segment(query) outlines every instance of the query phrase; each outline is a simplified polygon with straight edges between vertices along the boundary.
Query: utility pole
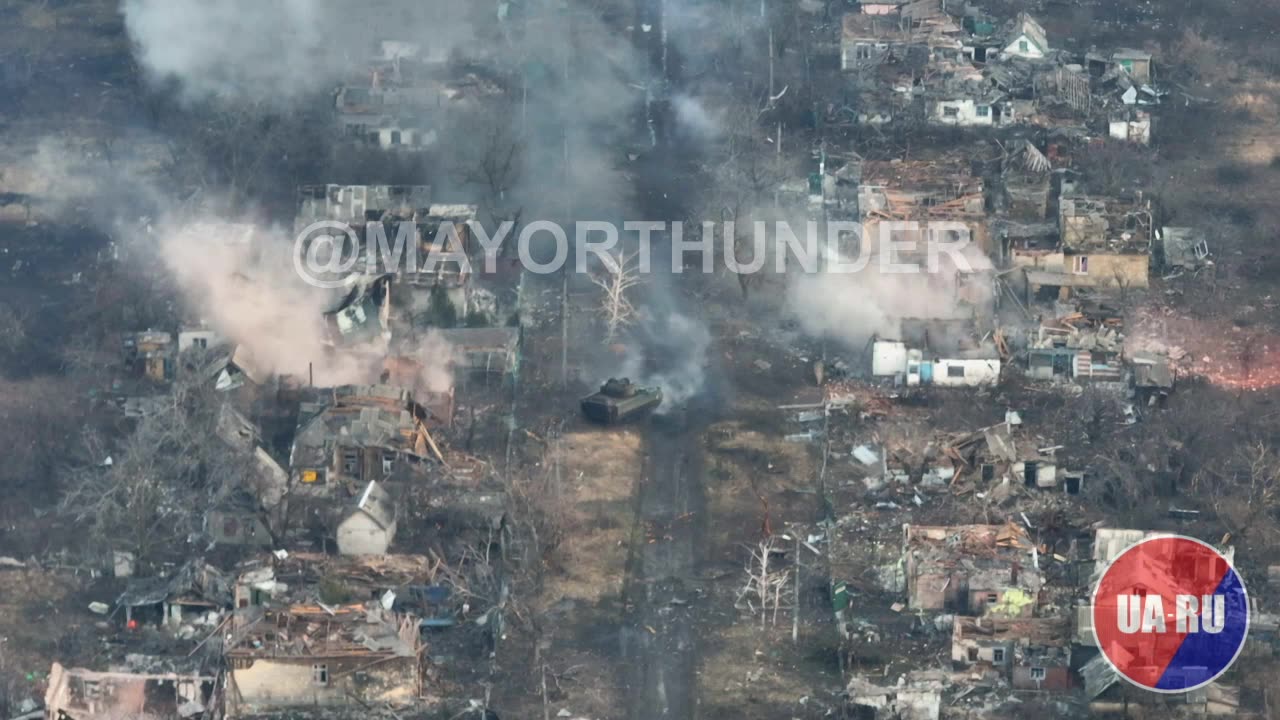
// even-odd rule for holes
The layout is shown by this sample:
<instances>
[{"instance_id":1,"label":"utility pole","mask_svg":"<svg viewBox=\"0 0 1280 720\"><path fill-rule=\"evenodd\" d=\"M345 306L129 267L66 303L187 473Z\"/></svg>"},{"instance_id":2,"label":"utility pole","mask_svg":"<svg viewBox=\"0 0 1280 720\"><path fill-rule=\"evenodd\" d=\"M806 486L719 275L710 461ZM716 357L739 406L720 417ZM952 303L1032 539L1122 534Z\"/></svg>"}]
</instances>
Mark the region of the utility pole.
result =
<instances>
[{"instance_id":1,"label":"utility pole","mask_svg":"<svg viewBox=\"0 0 1280 720\"><path fill-rule=\"evenodd\" d=\"M568 389L568 364L567 359L569 314L568 310L569 290L569 270L570 260L567 256L562 271L561 306L561 357L560 380L562 388ZM569 191L571 174L570 165L570 126L566 119L564 125L563 148L563 166L566 207L565 214L565 223L571 223L573 214L573 194ZM573 34L572 13L565 16L569 34L565 49L563 64L563 79L565 88L570 87L570 60L573 50Z\"/></svg>"},{"instance_id":2,"label":"utility pole","mask_svg":"<svg viewBox=\"0 0 1280 720\"><path fill-rule=\"evenodd\" d=\"M769 70L768 92L771 103L775 93L774 46L774 30L770 26L768 34L768 48Z\"/></svg>"},{"instance_id":3,"label":"utility pole","mask_svg":"<svg viewBox=\"0 0 1280 720\"><path fill-rule=\"evenodd\" d=\"M795 565L793 601L793 617L792 638L793 644L798 644L798 631L800 611L800 606L801 558L800 536L798 531L795 532Z\"/></svg>"}]
</instances>

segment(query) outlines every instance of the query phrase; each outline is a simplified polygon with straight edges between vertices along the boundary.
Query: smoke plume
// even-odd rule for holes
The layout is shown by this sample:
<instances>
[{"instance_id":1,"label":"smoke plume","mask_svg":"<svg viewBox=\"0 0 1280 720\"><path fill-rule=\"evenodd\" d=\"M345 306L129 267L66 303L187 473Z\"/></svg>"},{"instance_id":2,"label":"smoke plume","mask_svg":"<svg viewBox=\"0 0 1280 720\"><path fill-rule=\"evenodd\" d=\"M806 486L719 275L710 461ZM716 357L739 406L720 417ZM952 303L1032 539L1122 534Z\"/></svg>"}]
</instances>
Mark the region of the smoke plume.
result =
<instances>
[{"instance_id":1,"label":"smoke plume","mask_svg":"<svg viewBox=\"0 0 1280 720\"><path fill-rule=\"evenodd\" d=\"M866 267L855 273L826 272L793 275L788 286L787 307L806 333L835 340L853 349L860 349L873 335L888 338L900 338L901 319L956 319L973 317L974 308L991 303L992 296L989 286L982 284L982 275L967 275L973 281L961 288L956 266L943 254L937 272L903 273L884 272L877 257L872 257ZM990 260L974 246L968 246L962 255L974 270L990 269ZM841 257L841 263L852 264L853 260Z\"/></svg>"},{"instance_id":2,"label":"smoke plume","mask_svg":"<svg viewBox=\"0 0 1280 720\"><path fill-rule=\"evenodd\" d=\"M277 249L291 247L290 239L280 230L262 230L246 225L215 220L198 222L163 224L153 230L160 256L190 310L247 353L257 367L277 375L312 376L318 386L377 383L385 370L386 347L334 349L322 313L334 308L335 292L312 287L297 276L287 255ZM428 360L396 375L419 390L442 391L451 387L452 347L436 332L415 340L403 354Z\"/></svg>"},{"instance_id":3,"label":"smoke plume","mask_svg":"<svg viewBox=\"0 0 1280 720\"><path fill-rule=\"evenodd\" d=\"M216 98L283 104L317 92L325 92L375 54L378 40L399 40L417 42L437 57L468 41L467 25L463 20L468 4L459 0L370 0L357 4L331 2L327 0L274 0L266 3L249 0L124 0L122 8L127 32L134 43L139 61L154 80L177 83L187 98L197 100Z\"/></svg>"},{"instance_id":4,"label":"smoke plume","mask_svg":"<svg viewBox=\"0 0 1280 720\"><path fill-rule=\"evenodd\" d=\"M665 413L678 408L700 393L705 387L711 341L710 333L705 323L673 310L664 310L645 315L638 331L645 340L643 348L629 355L624 362L622 374L643 386L656 386L662 388L664 399L656 412Z\"/></svg>"}]
</instances>

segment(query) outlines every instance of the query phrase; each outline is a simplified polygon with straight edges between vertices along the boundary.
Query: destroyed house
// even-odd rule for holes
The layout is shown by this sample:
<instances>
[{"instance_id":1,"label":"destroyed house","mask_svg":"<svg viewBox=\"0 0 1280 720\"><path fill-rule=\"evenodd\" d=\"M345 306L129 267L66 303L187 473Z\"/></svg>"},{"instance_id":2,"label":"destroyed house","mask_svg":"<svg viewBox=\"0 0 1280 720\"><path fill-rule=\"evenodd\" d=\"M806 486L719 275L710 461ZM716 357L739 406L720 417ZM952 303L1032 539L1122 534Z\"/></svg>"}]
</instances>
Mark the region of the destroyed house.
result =
<instances>
[{"instance_id":1,"label":"destroyed house","mask_svg":"<svg viewBox=\"0 0 1280 720\"><path fill-rule=\"evenodd\" d=\"M253 606L237 611L224 654L227 666L226 701L228 716L298 709L346 708L355 710L376 707L404 708L417 702L422 690L419 622L415 617L384 608L378 601L331 606L320 603L294 605L280 609Z\"/></svg>"},{"instance_id":2,"label":"destroyed house","mask_svg":"<svg viewBox=\"0 0 1280 720\"><path fill-rule=\"evenodd\" d=\"M1160 260L1163 267L1171 271L1195 269L1208 264L1209 248L1204 233L1192 228L1166 226L1159 231Z\"/></svg>"},{"instance_id":3,"label":"destroyed house","mask_svg":"<svg viewBox=\"0 0 1280 720\"><path fill-rule=\"evenodd\" d=\"M338 300L323 312L324 323L328 334L328 341L332 344L348 343L355 344L385 342L389 339L392 303L390 289L393 276L389 274L371 275L353 274L346 277L338 291Z\"/></svg>"},{"instance_id":4,"label":"destroyed house","mask_svg":"<svg viewBox=\"0 0 1280 720\"><path fill-rule=\"evenodd\" d=\"M1015 19L1008 33L1002 53L1005 56L1027 59L1042 59L1049 53L1049 46L1044 28L1027 13L1021 11Z\"/></svg>"},{"instance_id":5,"label":"destroyed house","mask_svg":"<svg viewBox=\"0 0 1280 720\"><path fill-rule=\"evenodd\" d=\"M415 357L404 354L392 354L383 360L380 376L380 384L398 387L409 391L415 401L427 414L431 419L431 427L443 427L448 428L452 426L455 403L455 386L451 385L446 390L435 390L431 388L439 383L438 373L432 372L432 366L429 362L439 362L433 359L428 362L418 359L422 353L414 353ZM405 348L402 352L414 352ZM453 363L449 367L457 367Z\"/></svg>"},{"instance_id":6,"label":"destroyed house","mask_svg":"<svg viewBox=\"0 0 1280 720\"><path fill-rule=\"evenodd\" d=\"M1020 526L1008 523L1004 525L904 526L905 568L909 607L918 610L946 611L961 615L1001 617L1007 618L1031 617L1036 609L1043 578L1037 565L1031 540Z\"/></svg>"},{"instance_id":7,"label":"destroyed house","mask_svg":"<svg viewBox=\"0 0 1280 720\"><path fill-rule=\"evenodd\" d=\"M1112 138L1142 145L1150 144L1152 128L1152 122L1150 113L1132 108L1123 108L1112 112L1109 122L1109 134Z\"/></svg>"},{"instance_id":8,"label":"destroyed house","mask_svg":"<svg viewBox=\"0 0 1280 720\"><path fill-rule=\"evenodd\" d=\"M1144 693L1137 695L1126 691L1127 685L1106 658L1099 654L1082 666L1079 671L1083 684L1090 717L1124 717L1211 718L1228 717L1243 720L1258 720L1273 717L1268 707L1265 690L1249 690L1214 682L1184 693Z\"/></svg>"},{"instance_id":9,"label":"destroyed house","mask_svg":"<svg viewBox=\"0 0 1280 720\"><path fill-rule=\"evenodd\" d=\"M861 13L847 13L842 20L841 49L841 69L845 71L864 71L900 57L909 47L926 47L930 52L943 51L959 52L962 46L957 38L961 28L941 10L939 0L918 0L900 7L897 12L877 14Z\"/></svg>"},{"instance_id":10,"label":"destroyed house","mask_svg":"<svg viewBox=\"0 0 1280 720\"><path fill-rule=\"evenodd\" d=\"M437 139L436 128L446 121L445 114L455 108L466 107L481 98L501 93L504 89L492 74L470 66L460 73L447 63L447 45L436 43L423 47L420 43L381 39L366 66L351 74L335 95L335 105L338 123L345 136L359 143L378 146L387 150L416 150L432 145Z\"/></svg>"},{"instance_id":11,"label":"destroyed house","mask_svg":"<svg viewBox=\"0 0 1280 720\"><path fill-rule=\"evenodd\" d=\"M1029 377L1043 381L1060 378L1078 381L1116 382L1121 380L1124 372L1122 352L1124 338L1117 325L1107 322L1091 323L1080 313L1061 318L1044 321L1031 339L1027 352Z\"/></svg>"},{"instance_id":12,"label":"destroyed house","mask_svg":"<svg viewBox=\"0 0 1280 720\"><path fill-rule=\"evenodd\" d=\"M421 148L433 143L437 135L432 128L432 115L437 114L447 100L444 86L434 75L433 68L402 52L408 44L400 43L401 51L392 50L389 57L381 57L372 62L366 74L342 86L334 97L339 125L349 138L391 150Z\"/></svg>"},{"instance_id":13,"label":"destroyed house","mask_svg":"<svg viewBox=\"0 0 1280 720\"><path fill-rule=\"evenodd\" d=\"M216 501L212 507L205 513L203 532L216 544L269 547L275 543L268 520L271 518L263 510L257 498L248 490L241 488L232 491Z\"/></svg>"},{"instance_id":14,"label":"destroyed house","mask_svg":"<svg viewBox=\"0 0 1280 720\"><path fill-rule=\"evenodd\" d=\"M1106 568L1118 557L1132 546L1146 539L1170 534L1152 530L1101 527L1095 529L1089 557L1092 567L1087 583L1089 587L1096 585ZM1082 599L1076 606L1075 641L1079 646L1096 647L1096 637L1093 631L1093 607ZM1212 559L1204 558L1184 568L1184 573L1191 577L1220 577L1226 570ZM1217 548L1229 563L1234 562L1235 555L1234 546L1215 544Z\"/></svg>"},{"instance_id":15,"label":"destroyed house","mask_svg":"<svg viewBox=\"0 0 1280 720\"><path fill-rule=\"evenodd\" d=\"M496 375L504 377L513 377L517 371L520 359L521 328L507 327L442 329L440 333L453 349L455 355L453 366L455 370L478 375Z\"/></svg>"},{"instance_id":16,"label":"destroyed house","mask_svg":"<svg viewBox=\"0 0 1280 720\"><path fill-rule=\"evenodd\" d=\"M394 602L391 609L419 611L412 603L409 588L433 586L442 579L440 562L421 555L389 555L337 556L318 553L295 552L282 554L268 553L241 565L234 587L235 608L242 609L257 606L283 608L319 600L328 604L336 604L348 599L388 599Z\"/></svg>"},{"instance_id":17,"label":"destroyed house","mask_svg":"<svg viewBox=\"0 0 1280 720\"><path fill-rule=\"evenodd\" d=\"M224 343L225 339L215 330L200 326L180 330L177 334L178 352L184 353L191 349L207 350Z\"/></svg>"},{"instance_id":18,"label":"destroyed house","mask_svg":"<svg viewBox=\"0 0 1280 720\"><path fill-rule=\"evenodd\" d=\"M243 477L241 484L221 498L216 498L206 518L206 530L215 541L230 544L269 544L272 540L269 529L279 527L277 511L281 509L289 484L289 474L264 447L260 429L227 401L220 406L215 432L221 440L236 451L251 454L251 463Z\"/></svg>"},{"instance_id":19,"label":"destroyed house","mask_svg":"<svg viewBox=\"0 0 1280 720\"><path fill-rule=\"evenodd\" d=\"M418 228L417 268L382 268L387 272L396 272L399 280L412 287L430 288L438 285L449 291L450 300L460 313L465 313L466 303L465 295L454 291L464 288L470 277L468 270L458 259L451 259L445 255L460 253L470 255L475 249L471 233L471 225L478 211L477 206L465 204L436 204L430 206L413 218Z\"/></svg>"},{"instance_id":20,"label":"destroyed house","mask_svg":"<svg viewBox=\"0 0 1280 720\"><path fill-rule=\"evenodd\" d=\"M952 331L953 327L973 325L968 321L903 319L901 323L905 340L872 340L872 377L891 377L907 386L968 387L998 384L1000 378L1001 362L998 350L990 343L979 343L977 338L962 331ZM941 328L941 332L929 333L929 327Z\"/></svg>"},{"instance_id":21,"label":"destroyed house","mask_svg":"<svg viewBox=\"0 0 1280 720\"><path fill-rule=\"evenodd\" d=\"M295 492L317 495L333 495L341 487L352 497L371 481L382 481L392 477L400 470L431 458L439 459L439 451L427 427L437 425L429 412L415 401L409 391L392 386L373 385L369 386L349 386L333 389L324 403L305 403L301 410L290 459L292 485Z\"/></svg>"},{"instance_id":22,"label":"destroyed house","mask_svg":"<svg viewBox=\"0 0 1280 720\"><path fill-rule=\"evenodd\" d=\"M1029 140L1023 142L1007 160L1002 170L1002 192L1001 203L1003 212L1010 220L1025 223L1043 223L1048 220L1052 187L1051 177L1052 163L1038 147Z\"/></svg>"},{"instance_id":23,"label":"destroyed house","mask_svg":"<svg viewBox=\"0 0 1280 720\"><path fill-rule=\"evenodd\" d=\"M434 298L429 291L442 290L460 318L467 312L467 288L471 278L469 257L476 249L471 230L479 208L468 204L430 204L428 186L327 186L300 187L299 211L294 225L299 232L313 223L325 221L346 223L352 235L344 243L355 242L355 248L342 248L353 257L353 266L365 274L348 281L345 274L327 280L344 283L342 291L359 295L343 303L335 301L331 313L348 307L350 313L364 316L350 318L347 324L372 328L372 319L380 316L374 310L384 311L392 298L409 315L426 311ZM389 277L394 277L394 284L388 290Z\"/></svg>"},{"instance_id":24,"label":"destroyed house","mask_svg":"<svg viewBox=\"0 0 1280 720\"><path fill-rule=\"evenodd\" d=\"M420 618L419 625L424 628L443 628L455 626L474 598L465 593L455 591L459 579L456 569L448 566L436 555L328 555L316 553L291 553L283 555L271 553L242 564L235 586L236 609L242 611L252 608L261 611L319 602L331 607L360 600L375 600L383 609Z\"/></svg>"},{"instance_id":25,"label":"destroyed house","mask_svg":"<svg viewBox=\"0 0 1280 720\"><path fill-rule=\"evenodd\" d=\"M939 720L942 716L943 694L950 682L945 672L935 669L912 671L898 678L897 683L889 682L881 684L861 675L854 675L846 686L845 695L848 701L848 716L857 720Z\"/></svg>"},{"instance_id":26,"label":"destroyed house","mask_svg":"<svg viewBox=\"0 0 1280 720\"><path fill-rule=\"evenodd\" d=\"M122 338L123 357L126 367L132 372L156 382L163 382L174 379L175 363L178 349L170 332L149 331L127 334Z\"/></svg>"},{"instance_id":27,"label":"destroyed house","mask_svg":"<svg viewBox=\"0 0 1280 720\"><path fill-rule=\"evenodd\" d=\"M899 12L901 7L907 4L911 0L875 0L871 2L860 2L858 5L859 12L870 15L884 15L895 14Z\"/></svg>"},{"instance_id":28,"label":"destroyed house","mask_svg":"<svg viewBox=\"0 0 1280 720\"><path fill-rule=\"evenodd\" d=\"M1067 494L1079 494L1083 483L1083 474L1060 467L1052 448L1044 448L1016 431L1019 423L1008 421L950 438L946 444L946 455L957 463L956 475L971 476L979 481L979 486L991 488L992 498L997 499L1012 492L1011 484L1044 489L1062 486ZM1016 413L1010 413L1010 419L1017 418Z\"/></svg>"},{"instance_id":29,"label":"destroyed house","mask_svg":"<svg viewBox=\"0 0 1280 720\"><path fill-rule=\"evenodd\" d=\"M1026 618L1009 620L989 618L956 617L953 624L951 655L953 664L960 669L988 665L1009 681L1016 690L1070 690L1074 683L1070 660L1070 622L1064 618Z\"/></svg>"},{"instance_id":30,"label":"destroyed house","mask_svg":"<svg viewBox=\"0 0 1280 720\"><path fill-rule=\"evenodd\" d=\"M1036 267L1043 264L1043 258L1058 253L1060 245L1059 231L1055 220L1050 219L1050 201L1053 195L1051 162L1041 150L1029 141L1025 141L1006 161L1002 171L1000 191L996 194L999 217L994 223L993 235L997 237L992 257L1004 267Z\"/></svg>"},{"instance_id":31,"label":"destroyed house","mask_svg":"<svg viewBox=\"0 0 1280 720\"><path fill-rule=\"evenodd\" d=\"M332 221L344 223L353 227L363 227L367 222L381 220L386 216L412 218L421 209L427 208L430 204L431 186L391 185L346 185L328 184L301 186L298 191L298 210L295 222L295 230L299 232L315 222Z\"/></svg>"},{"instance_id":32,"label":"destroyed house","mask_svg":"<svg viewBox=\"0 0 1280 720\"><path fill-rule=\"evenodd\" d=\"M117 606L124 608L126 624L140 623L150 624L175 630L184 625L195 624L207 619L210 613L216 614L231 604L231 583L221 571L209 565L200 557L189 561L173 572L152 577L132 579L117 600Z\"/></svg>"},{"instance_id":33,"label":"destroyed house","mask_svg":"<svg viewBox=\"0 0 1280 720\"><path fill-rule=\"evenodd\" d=\"M1148 274L1153 233L1152 215L1149 201L1104 199L1065 193L1059 202L1059 221L1062 254L1058 268L1047 267L1047 272L1028 272L1028 283L1033 286L1057 286L1065 290L1076 287L1147 288L1149 278Z\"/></svg>"},{"instance_id":34,"label":"destroyed house","mask_svg":"<svg viewBox=\"0 0 1280 720\"><path fill-rule=\"evenodd\" d=\"M103 672L67 667L55 662L50 670L45 693L44 720L121 720L125 718L145 718L157 720L204 717L212 708L218 672L200 667L199 662L181 662L177 660L128 656L126 666Z\"/></svg>"},{"instance_id":35,"label":"destroyed house","mask_svg":"<svg viewBox=\"0 0 1280 720\"><path fill-rule=\"evenodd\" d=\"M878 251L888 241L903 243L913 242L922 256L926 247L924 233L934 231L924 223L954 222L956 229L946 231L939 241L951 242L963 239L960 235L967 230L970 243L985 252L989 252L985 187L982 177L975 174L970 160L959 153L928 160L865 161L861 163L858 202L864 241ZM893 225L887 237L882 237L880 224L919 222L918 229Z\"/></svg>"},{"instance_id":36,"label":"destroyed house","mask_svg":"<svg viewBox=\"0 0 1280 720\"><path fill-rule=\"evenodd\" d=\"M1168 357L1151 352L1139 351L1132 354L1128 359L1132 367L1132 377L1131 381L1137 401L1153 404L1168 396L1173 389L1175 380L1173 370Z\"/></svg>"}]
</instances>

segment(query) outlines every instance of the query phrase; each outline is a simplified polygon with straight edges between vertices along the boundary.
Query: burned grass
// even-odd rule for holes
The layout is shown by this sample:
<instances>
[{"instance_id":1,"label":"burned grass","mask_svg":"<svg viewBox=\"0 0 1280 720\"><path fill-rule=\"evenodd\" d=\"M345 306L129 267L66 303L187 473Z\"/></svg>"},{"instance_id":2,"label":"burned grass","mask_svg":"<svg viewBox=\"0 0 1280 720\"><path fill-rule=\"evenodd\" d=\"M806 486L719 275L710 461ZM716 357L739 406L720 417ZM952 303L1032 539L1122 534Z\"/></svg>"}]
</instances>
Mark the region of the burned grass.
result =
<instances>
[{"instance_id":1,"label":"burned grass","mask_svg":"<svg viewBox=\"0 0 1280 720\"><path fill-rule=\"evenodd\" d=\"M564 538L558 551L555 582L549 584L540 603L545 607L564 599L593 603L621 594L634 511L632 500L642 462L641 440L638 434L627 430L569 432L562 438L559 448L562 476L556 511L564 530Z\"/></svg>"}]
</instances>

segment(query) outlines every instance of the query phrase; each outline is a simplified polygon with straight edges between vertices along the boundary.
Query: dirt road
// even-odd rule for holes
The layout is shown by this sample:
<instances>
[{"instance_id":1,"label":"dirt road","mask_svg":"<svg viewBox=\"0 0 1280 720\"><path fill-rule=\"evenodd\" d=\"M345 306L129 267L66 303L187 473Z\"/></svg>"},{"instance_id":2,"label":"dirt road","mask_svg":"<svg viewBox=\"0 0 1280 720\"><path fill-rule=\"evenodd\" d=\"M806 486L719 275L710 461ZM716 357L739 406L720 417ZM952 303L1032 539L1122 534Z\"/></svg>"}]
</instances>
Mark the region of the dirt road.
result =
<instances>
[{"instance_id":1,"label":"dirt road","mask_svg":"<svg viewBox=\"0 0 1280 720\"><path fill-rule=\"evenodd\" d=\"M638 520L631 545L624 595L624 619L621 635L624 676L630 699L627 717L637 720L696 717L697 677L696 596L692 581L700 561L705 519L705 504L698 436L682 422L656 417L646 431L646 464L636 499Z\"/></svg>"}]
</instances>

